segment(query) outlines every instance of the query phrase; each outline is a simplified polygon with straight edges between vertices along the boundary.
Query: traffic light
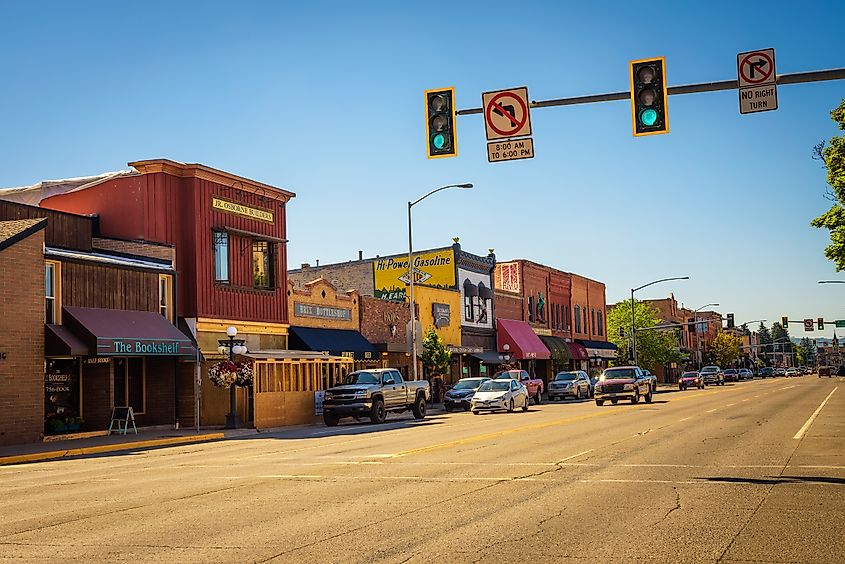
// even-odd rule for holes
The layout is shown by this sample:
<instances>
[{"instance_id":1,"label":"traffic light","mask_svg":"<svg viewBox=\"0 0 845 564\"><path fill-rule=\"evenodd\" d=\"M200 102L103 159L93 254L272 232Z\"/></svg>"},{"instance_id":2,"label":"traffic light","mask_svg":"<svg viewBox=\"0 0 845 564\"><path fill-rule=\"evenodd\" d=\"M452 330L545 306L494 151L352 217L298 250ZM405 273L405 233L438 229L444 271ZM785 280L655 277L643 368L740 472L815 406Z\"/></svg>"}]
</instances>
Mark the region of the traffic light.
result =
<instances>
[{"instance_id":1,"label":"traffic light","mask_svg":"<svg viewBox=\"0 0 845 564\"><path fill-rule=\"evenodd\" d=\"M782 319L782 325L785 329L788 325L788 318L787 316L783 316Z\"/></svg>"},{"instance_id":2,"label":"traffic light","mask_svg":"<svg viewBox=\"0 0 845 564\"><path fill-rule=\"evenodd\" d=\"M425 91L426 111L427 154L429 158L453 157L457 155L457 143L455 126L456 118L454 99L454 88L441 88L443 89L429 90Z\"/></svg>"},{"instance_id":3,"label":"traffic light","mask_svg":"<svg viewBox=\"0 0 845 564\"><path fill-rule=\"evenodd\" d=\"M632 61L630 65L631 95L632 107L633 135L638 136L665 133L669 132L667 102L667 87L665 79L665 57Z\"/></svg>"},{"instance_id":4,"label":"traffic light","mask_svg":"<svg viewBox=\"0 0 845 564\"><path fill-rule=\"evenodd\" d=\"M818 330L823 331L824 329L824 318L820 317L821 318L817 318L817 324Z\"/></svg>"},{"instance_id":5,"label":"traffic light","mask_svg":"<svg viewBox=\"0 0 845 564\"><path fill-rule=\"evenodd\" d=\"M727 328L731 329L735 327L735 321L734 314L732 313L728 313L727 316Z\"/></svg>"}]
</instances>

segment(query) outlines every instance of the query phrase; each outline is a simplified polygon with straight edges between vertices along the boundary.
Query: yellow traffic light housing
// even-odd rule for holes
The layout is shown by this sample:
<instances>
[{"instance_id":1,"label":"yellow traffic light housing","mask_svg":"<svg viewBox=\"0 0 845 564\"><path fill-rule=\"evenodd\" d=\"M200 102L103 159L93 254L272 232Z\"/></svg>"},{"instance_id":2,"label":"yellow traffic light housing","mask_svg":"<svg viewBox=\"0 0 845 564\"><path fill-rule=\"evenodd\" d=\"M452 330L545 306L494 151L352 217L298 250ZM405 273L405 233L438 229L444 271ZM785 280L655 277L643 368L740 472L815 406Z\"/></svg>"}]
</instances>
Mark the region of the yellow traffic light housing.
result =
<instances>
[{"instance_id":1,"label":"yellow traffic light housing","mask_svg":"<svg viewBox=\"0 0 845 564\"><path fill-rule=\"evenodd\" d=\"M667 100L668 88L665 78L665 57L650 58L630 62L631 101L633 129L633 136L639 136L668 133L669 129Z\"/></svg>"},{"instance_id":2,"label":"yellow traffic light housing","mask_svg":"<svg viewBox=\"0 0 845 564\"><path fill-rule=\"evenodd\" d=\"M429 159L434 158L453 157L457 155L456 116L454 88L442 88L425 91L426 113L427 155Z\"/></svg>"}]
</instances>

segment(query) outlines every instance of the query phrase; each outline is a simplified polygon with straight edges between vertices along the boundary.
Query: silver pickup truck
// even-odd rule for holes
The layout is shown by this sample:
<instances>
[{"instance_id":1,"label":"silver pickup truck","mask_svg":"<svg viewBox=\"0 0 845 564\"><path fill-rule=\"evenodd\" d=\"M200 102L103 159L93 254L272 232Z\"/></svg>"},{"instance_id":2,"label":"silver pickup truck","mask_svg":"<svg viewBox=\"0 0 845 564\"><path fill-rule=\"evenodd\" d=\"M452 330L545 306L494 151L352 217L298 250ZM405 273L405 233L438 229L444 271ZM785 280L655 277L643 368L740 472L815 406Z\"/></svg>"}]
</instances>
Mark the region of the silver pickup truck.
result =
<instances>
[{"instance_id":1,"label":"silver pickup truck","mask_svg":"<svg viewBox=\"0 0 845 564\"><path fill-rule=\"evenodd\" d=\"M342 417L369 417L373 423L383 423L388 412L402 412L410 410L416 419L424 419L426 412L426 401L431 398L428 381L404 381L399 370L386 368L356 371L347 375L340 386L333 387L325 391L323 405L323 418L326 425L335 426Z\"/></svg>"}]
</instances>

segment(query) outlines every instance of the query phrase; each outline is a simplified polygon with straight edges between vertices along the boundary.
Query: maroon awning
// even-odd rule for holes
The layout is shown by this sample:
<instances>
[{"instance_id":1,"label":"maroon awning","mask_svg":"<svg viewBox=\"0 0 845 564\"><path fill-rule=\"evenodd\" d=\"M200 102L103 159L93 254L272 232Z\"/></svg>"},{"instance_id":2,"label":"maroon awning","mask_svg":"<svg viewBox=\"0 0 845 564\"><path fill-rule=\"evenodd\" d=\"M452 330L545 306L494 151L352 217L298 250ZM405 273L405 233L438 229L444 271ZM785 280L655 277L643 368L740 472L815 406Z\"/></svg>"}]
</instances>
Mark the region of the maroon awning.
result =
<instances>
[{"instance_id":1,"label":"maroon awning","mask_svg":"<svg viewBox=\"0 0 845 564\"><path fill-rule=\"evenodd\" d=\"M87 356L91 354L88 347L73 333L66 327L59 325L47 324L45 327L45 357L78 356Z\"/></svg>"},{"instance_id":2,"label":"maroon awning","mask_svg":"<svg viewBox=\"0 0 845 564\"><path fill-rule=\"evenodd\" d=\"M504 344L509 344L509 350L515 359L549 359L551 355L549 351L536 334L528 323L517 320L497 319L497 343L499 351L504 351Z\"/></svg>"},{"instance_id":3,"label":"maroon awning","mask_svg":"<svg viewBox=\"0 0 845 564\"><path fill-rule=\"evenodd\" d=\"M586 349L582 344L575 342L567 342L567 345L570 351L570 355L573 360L588 360L589 356Z\"/></svg>"},{"instance_id":4,"label":"maroon awning","mask_svg":"<svg viewBox=\"0 0 845 564\"><path fill-rule=\"evenodd\" d=\"M196 350L189 338L158 312L75 307L64 307L63 325L69 329L88 347L90 355L103 356L196 356Z\"/></svg>"}]
</instances>

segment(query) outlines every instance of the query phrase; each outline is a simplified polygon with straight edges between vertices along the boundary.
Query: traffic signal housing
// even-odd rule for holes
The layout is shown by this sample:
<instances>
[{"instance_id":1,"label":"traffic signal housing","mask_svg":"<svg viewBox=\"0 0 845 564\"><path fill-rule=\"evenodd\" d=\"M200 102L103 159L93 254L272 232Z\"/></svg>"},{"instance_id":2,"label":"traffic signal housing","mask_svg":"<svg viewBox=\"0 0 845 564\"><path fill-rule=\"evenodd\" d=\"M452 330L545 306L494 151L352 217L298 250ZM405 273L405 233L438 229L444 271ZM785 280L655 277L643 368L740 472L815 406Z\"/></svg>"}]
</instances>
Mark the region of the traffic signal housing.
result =
<instances>
[{"instance_id":1,"label":"traffic signal housing","mask_svg":"<svg viewBox=\"0 0 845 564\"><path fill-rule=\"evenodd\" d=\"M782 319L782 325L785 329L788 325L788 318L787 316L783 316Z\"/></svg>"},{"instance_id":2,"label":"traffic signal housing","mask_svg":"<svg viewBox=\"0 0 845 564\"><path fill-rule=\"evenodd\" d=\"M454 88L442 88L425 91L426 111L427 155L429 159L434 158L453 157L457 155L456 117Z\"/></svg>"},{"instance_id":3,"label":"traffic signal housing","mask_svg":"<svg viewBox=\"0 0 845 564\"><path fill-rule=\"evenodd\" d=\"M638 136L667 133L669 129L667 103L667 87L665 79L665 57L654 58L631 61L630 69L633 135Z\"/></svg>"},{"instance_id":4,"label":"traffic signal housing","mask_svg":"<svg viewBox=\"0 0 845 564\"><path fill-rule=\"evenodd\" d=\"M821 318L817 318L817 326L819 331L823 331L825 322L824 323L824 318L820 317Z\"/></svg>"},{"instance_id":5,"label":"traffic signal housing","mask_svg":"<svg viewBox=\"0 0 845 564\"><path fill-rule=\"evenodd\" d=\"M735 321L734 314L732 313L728 313L727 316L727 328L731 329L735 327Z\"/></svg>"}]
</instances>

